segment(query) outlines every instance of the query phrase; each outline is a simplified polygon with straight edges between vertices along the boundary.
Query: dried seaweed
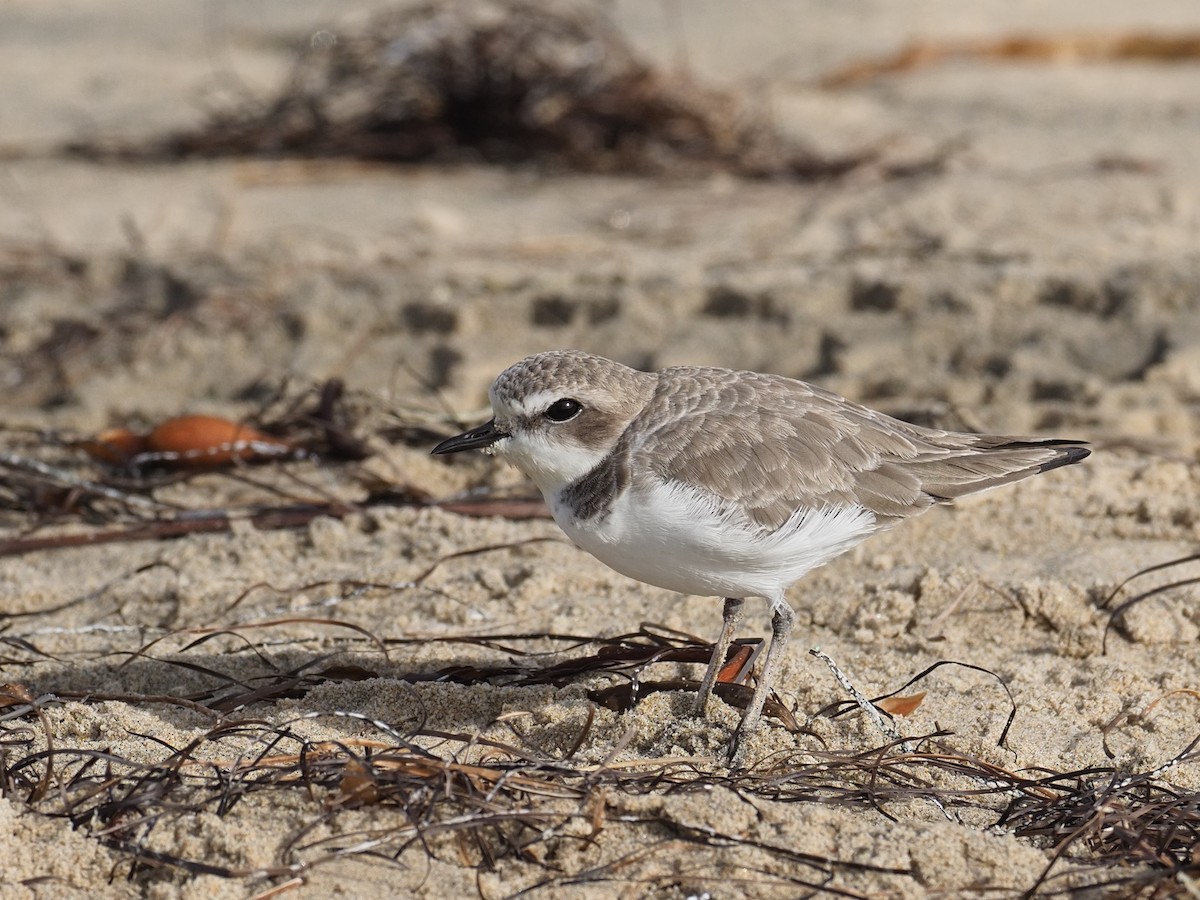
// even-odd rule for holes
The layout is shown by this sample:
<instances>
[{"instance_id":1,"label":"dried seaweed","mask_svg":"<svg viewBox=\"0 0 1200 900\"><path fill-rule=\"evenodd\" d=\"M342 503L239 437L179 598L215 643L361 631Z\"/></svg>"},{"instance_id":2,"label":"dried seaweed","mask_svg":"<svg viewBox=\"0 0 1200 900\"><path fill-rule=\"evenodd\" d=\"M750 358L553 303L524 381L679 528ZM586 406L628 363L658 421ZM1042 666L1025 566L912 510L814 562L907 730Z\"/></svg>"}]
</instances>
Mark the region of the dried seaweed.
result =
<instances>
[{"instance_id":1,"label":"dried seaweed","mask_svg":"<svg viewBox=\"0 0 1200 900\"><path fill-rule=\"evenodd\" d=\"M352 158L396 162L416 161L526 163L596 172L682 172L721 169L752 177L829 178L859 166L867 156L826 158L799 145L726 94L698 86L683 76L668 76L641 61L600 10L586 6L549 6L529 0L463 0L379 11L355 28L319 33L297 63L281 95L262 105L217 112L201 130L173 135L150 148L118 148L118 155L181 157L241 154ZM111 152L111 148L77 144L72 150L90 156Z\"/></svg>"},{"instance_id":2,"label":"dried seaweed","mask_svg":"<svg viewBox=\"0 0 1200 900\"><path fill-rule=\"evenodd\" d=\"M349 712L334 711L273 725L254 720L228 720L154 762L135 762L108 751L62 747L32 752L28 727L0 733L0 794L30 802L43 814L63 817L137 865L172 866L188 872L279 884L342 856L364 854L402 863L410 852L487 870L509 855L547 866L547 875L528 889L588 883L656 881L640 854L606 858L597 836L610 822L645 831L647 845L661 847L678 840L704 849L711 864L725 851L750 847L778 865L759 873L765 883L787 881L838 896L862 896L837 882L848 873L910 876L908 869L803 853L754 836L676 820L668 813L627 812L622 798L726 788L745 800L833 804L887 813L888 806L932 798L949 810L998 808L997 827L1050 844L1052 861L1025 896L1078 892L1096 896L1165 896L1184 878L1200 877L1200 794L1178 790L1160 781L1161 771L1123 776L1108 768L1021 775L946 748L938 734L915 739L921 750L909 753L893 743L863 752L806 751L770 758L748 769L730 771L697 765L695 760L640 760L635 764L595 767L573 759L541 760L518 747L417 728L400 734L393 726ZM154 846L155 831L205 810L224 816L252 797L287 795L309 798L310 818L283 844L273 865L241 870L167 852ZM303 722L325 716L347 716L381 735L317 742L302 736ZM559 844L589 843L602 860L581 870L565 871L544 862ZM338 830L321 837L321 826L362 807L377 810L371 830ZM1198 760L1194 741L1172 764ZM443 742L441 755L421 745L430 736ZM24 711L18 708L0 716L0 723ZM38 790L53 776L56 790Z\"/></svg>"},{"instance_id":3,"label":"dried seaweed","mask_svg":"<svg viewBox=\"0 0 1200 900\"><path fill-rule=\"evenodd\" d=\"M218 686L176 697L57 692L61 699L116 699L149 703L170 703L207 713L241 711L250 705L299 698L323 684L387 676L408 683L504 684L516 686L552 685L560 688L577 681L609 676L621 679L616 685L592 691L590 697L600 705L621 713L633 708L642 698L661 691L697 691L700 685L697 679L644 680L643 675L654 664L689 663L707 667L714 645L647 624L634 633L605 638L547 633L384 639L353 623L325 617L289 616L220 626L174 630L158 636L135 651L118 667L117 672L137 664L167 665L195 672ZM327 664L337 653L308 657L283 670L246 638L245 634L297 624L309 625L319 629L347 629L358 633L380 651L386 666L389 646L441 644L497 650L508 658L501 664L460 663L431 669L391 671L354 664ZM261 674L237 677L185 659L185 655L223 637L237 637L264 663ZM753 691L745 684L725 679L716 686L717 695L732 705L745 707ZM794 715L773 694L764 712L792 731L800 730ZM751 659L762 644L759 639L735 641L731 656L748 649ZM155 647L181 638L189 640L166 657L150 653ZM554 651L522 649L518 644L531 642L543 645L568 644ZM559 659L564 653L592 646L596 651ZM297 590L310 590L318 586L309 584ZM748 676L751 666L738 666Z\"/></svg>"},{"instance_id":4,"label":"dried seaweed","mask_svg":"<svg viewBox=\"0 0 1200 900\"><path fill-rule=\"evenodd\" d=\"M1009 713L997 741L997 746L1005 746L1006 739L1017 714L1017 704L1006 682L995 672L973 664L951 660L940 660L933 663L892 691L868 700L855 698L855 701L841 701L825 707L819 711L817 715L839 716L856 707L862 708L868 705L889 716L893 715L880 703L895 697L903 691L922 680L928 675L945 666L959 667L988 675L999 684L1007 696L1009 704ZM816 651L810 651L813 655L824 656Z\"/></svg>"},{"instance_id":5,"label":"dried seaweed","mask_svg":"<svg viewBox=\"0 0 1200 900\"><path fill-rule=\"evenodd\" d=\"M1121 622L1123 615L1134 607L1152 597L1190 586L1200 584L1200 575L1178 579L1143 591L1123 601L1112 609L1103 633L1102 644L1102 651L1107 653L1109 633ZM1200 561L1200 553L1194 553L1143 568L1119 583L1099 605L1100 609L1108 609L1117 596L1134 581L1149 575Z\"/></svg>"},{"instance_id":6,"label":"dried seaweed","mask_svg":"<svg viewBox=\"0 0 1200 900\"><path fill-rule=\"evenodd\" d=\"M754 833L731 833L629 805L623 799L725 788L744 801L833 804L892 817L908 802L932 802L954 818L967 809L992 811L997 827L1049 845L1051 862L1026 895L1081 892L1109 896L1161 896L1200 872L1200 794L1175 788L1161 779L1171 766L1200 761L1196 742L1154 772L1129 775L1107 767L1071 772L1016 773L955 750L941 733L909 738L862 751L801 749L771 756L745 769L727 769L711 759L642 759L596 765L577 756L593 724L589 715L568 753L552 760L523 746L428 727L423 721L400 727L348 710L317 712L279 723L221 716L295 696L331 681L380 676L382 671L334 662L325 653L282 669L262 654L263 674L231 676L186 658L219 634L202 634L168 658L152 659L145 649L131 657L138 664L182 666L217 685L180 698L99 692L34 695L26 686L13 685L0 696L0 794L68 820L138 868L152 866L238 879L274 890L337 858L361 854L405 864L413 854L488 871L512 856L546 872L525 890L604 882L662 885L665 876L640 853L611 856L600 835L610 824L645 832L644 846L696 853L697 877L729 853L752 849L763 859L748 885L789 884L837 896L862 896L842 882L853 873L905 878L910 870L797 852ZM562 684L574 679L617 675L629 689L647 667L661 662L703 663L712 646L650 626L606 641L570 634L494 634L443 639L503 653L508 662L438 670L433 677L465 683ZM132 760L109 750L39 744L38 731L51 738L43 707L68 700L79 702L171 703L216 717L213 726L183 747L162 746L161 758ZM308 811L270 865L252 869L216 864L167 849L155 837L205 810L223 817L251 799L287 796ZM304 736L304 722L331 717L357 722L359 735L319 741ZM579 867L563 869L558 847L586 845ZM372 809L372 825L327 826L357 810ZM695 689L695 683L679 680L668 689ZM425 680L426 674L398 673L401 679ZM745 685L721 684L733 696Z\"/></svg>"},{"instance_id":7,"label":"dried seaweed","mask_svg":"<svg viewBox=\"0 0 1200 900\"><path fill-rule=\"evenodd\" d=\"M373 441L387 442L396 417L381 421L377 414L365 428L361 397L347 403L344 385L333 379L292 397L275 398L280 409L263 408L253 419L255 429L271 435L290 450L285 456L276 455L253 469L226 445L197 448L214 460L224 454L221 466L194 467L185 452L136 452L129 455L95 454L96 437L0 430L0 491L0 529L0 557L98 544L171 539L190 534L229 532L240 521L264 530L302 527L321 517L339 518L371 508L398 506L431 506L460 515L522 519L549 517L543 501L529 496L509 496L482 489L440 498L412 483L387 481L358 465L370 456ZM200 478L231 480L256 490L262 497L223 507L180 506L179 502L160 499L165 490ZM345 481L368 491L366 497L352 502L330 496L327 488L305 480L296 462L318 467L341 466ZM422 433L447 434L433 417L412 416Z\"/></svg>"},{"instance_id":8,"label":"dried seaweed","mask_svg":"<svg viewBox=\"0 0 1200 900\"><path fill-rule=\"evenodd\" d=\"M1158 770L1130 774L1107 766L1070 772L1014 771L960 752L945 732L901 738L863 749L798 746L736 770L704 757L622 759L620 740L602 761L588 741L602 706L623 713L653 691L697 689L677 668L707 664L713 646L693 636L650 625L617 637L527 632L386 638L320 607L264 609L259 591L291 598L323 589L338 603L367 591L431 591L430 576L448 563L521 546L515 541L466 549L438 559L410 581L395 584L340 580L290 586L250 585L202 627L156 632L97 691L59 690L30 676L0 689L0 795L44 815L60 817L115 852L132 878L151 866L239 880L266 896L301 883L316 867L361 854L403 866L431 858L488 872L508 859L521 862L526 894L587 884L636 885L647 891L675 886L680 876L653 864L656 855L669 850L700 883L735 867L747 892L767 886L856 897L855 878L868 875L885 885L914 876L907 868L800 853L760 832L726 830L676 818L668 805L650 813L637 799L725 789L735 802L822 803L899 821L911 804L931 804L953 820L989 814L996 828L1047 847L1048 866L1026 895L1169 896L1200 877L1200 794L1169 783L1170 767L1200 762L1195 742ZM370 678L477 685L565 685L586 681L592 703L578 729L551 755L504 719L515 738L507 743L425 720L422 709L404 723L378 721L354 709L321 711L279 721L287 704L325 685ZM88 468L70 456L67 442L51 441L25 458L45 464L0 467L0 484L19 484L33 499L55 488L90 498L92 512L126 529L161 528L206 514L156 502L160 487L195 475ZM176 707L201 722L202 733L180 748L145 734L136 760L103 745L74 746L53 733L53 705L106 703ZM251 869L190 856L168 837L203 812L226 816L252 802L290 809L293 830L269 864ZM44 655L31 634L14 634L13 623L108 598L114 586L165 564L152 562L48 611L0 615L2 664L27 666ZM352 441L377 439L316 389L284 404L272 421L297 421L324 441L329 427ZM337 514L333 501L287 493L310 490L301 479L264 480L283 468L326 463L310 459L202 476L263 481L291 501ZM717 694L735 706L743 699L757 641L737 642ZM340 636L332 652L273 647L262 635L297 627ZM425 667L399 664L398 646L435 643L463 647L462 657ZM120 682L133 667L159 667L171 677L150 682L184 686L169 693L139 693ZM609 827L635 830L640 850L618 853L603 837ZM313 739L305 724L330 717L348 724L339 739ZM766 710L776 727L803 734L791 710L775 698ZM1114 616L1153 593L1196 581L1180 578L1117 607ZM1134 578L1196 561L1194 554L1141 571ZM905 690L946 661L924 670L875 702ZM290 509L284 503L273 509L209 511L244 516ZM33 508L30 527L50 510ZM406 488L386 485L379 498ZM405 502L434 504L426 495ZM361 460L337 462L351 471ZM59 519L82 514L57 509Z\"/></svg>"},{"instance_id":9,"label":"dried seaweed","mask_svg":"<svg viewBox=\"0 0 1200 900\"><path fill-rule=\"evenodd\" d=\"M1015 798L999 821L1019 835L1047 839L1053 848L1051 861L1036 884L1026 894L1032 897L1049 877L1057 860L1085 854L1102 861L1105 866L1125 871L1095 886L1129 891L1129 895L1162 896L1170 892L1171 882L1200 875L1200 792L1180 790L1159 780L1162 773L1175 765L1200 760L1197 737L1174 759L1154 772L1128 775L1107 768L1049 775L1039 780L1040 791Z\"/></svg>"}]
</instances>

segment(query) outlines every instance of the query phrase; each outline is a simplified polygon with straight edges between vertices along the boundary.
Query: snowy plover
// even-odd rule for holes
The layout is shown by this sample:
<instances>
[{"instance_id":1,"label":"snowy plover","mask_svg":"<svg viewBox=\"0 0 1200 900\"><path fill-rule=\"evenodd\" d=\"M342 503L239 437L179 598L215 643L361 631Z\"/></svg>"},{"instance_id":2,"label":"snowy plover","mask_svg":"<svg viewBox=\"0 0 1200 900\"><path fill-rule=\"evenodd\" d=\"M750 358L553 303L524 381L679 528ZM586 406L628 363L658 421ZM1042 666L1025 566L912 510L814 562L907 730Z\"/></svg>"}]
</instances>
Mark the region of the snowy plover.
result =
<instances>
[{"instance_id":1,"label":"snowy plover","mask_svg":"<svg viewBox=\"0 0 1200 900\"><path fill-rule=\"evenodd\" d=\"M703 367L675 367L648 374L591 354L567 350L528 356L499 375L489 390L494 419L434 447L435 455L479 448L503 456L536 482L557 523L572 541L618 572L646 583L684 593L725 597L722 630L700 688L696 711L703 714L748 597L765 598L772 609L772 638L757 686L734 736L733 750L756 728L795 617L784 592L804 574L871 536L935 505L1083 460L1091 452L1078 441L1032 439L947 432L907 424L801 381L768 374Z\"/></svg>"}]
</instances>

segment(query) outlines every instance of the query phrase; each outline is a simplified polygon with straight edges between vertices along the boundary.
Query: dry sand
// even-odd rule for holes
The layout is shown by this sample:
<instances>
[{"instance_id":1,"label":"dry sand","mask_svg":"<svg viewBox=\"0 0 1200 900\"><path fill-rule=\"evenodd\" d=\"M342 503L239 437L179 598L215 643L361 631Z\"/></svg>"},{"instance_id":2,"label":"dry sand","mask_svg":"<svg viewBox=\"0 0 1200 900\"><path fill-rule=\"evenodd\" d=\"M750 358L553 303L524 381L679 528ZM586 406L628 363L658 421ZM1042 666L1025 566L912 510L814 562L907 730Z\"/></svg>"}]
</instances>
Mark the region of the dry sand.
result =
<instances>
[{"instance_id":1,"label":"dry sand","mask_svg":"<svg viewBox=\"0 0 1200 900\"><path fill-rule=\"evenodd\" d=\"M813 85L824 71L920 39L1200 27L1190 0L1071 5L1070 15L1031 3L803 4L613 4L616 20L650 58L726 88L758 94L781 126L832 153L879 146L888 164L945 158L909 178L886 177L878 165L829 184L590 176L468 166L391 168L344 162L224 161L153 165L86 162L51 150L82 135L146 136L201 120L205 94L226 86L266 94L283 79L297 39L343 22L340 3L19 3L0 11L0 77L13 99L0 112L1 407L6 452L78 466L25 428L76 434L193 411L245 417L286 379L293 395L333 375L344 379L367 422L435 421L445 403L466 421L483 412L489 378L528 351L576 346L637 365L716 364L802 376L886 411L958 427L1092 439L1097 452L1084 464L928 515L815 572L791 592L801 626L780 677L782 701L802 719L846 695L807 647L821 646L869 696L892 690L939 659L986 667L1008 683L1018 710L1005 747L996 746L1009 709L1002 687L981 672L945 667L920 683L927 699L897 727L1007 769L1150 771L1178 754L1199 731L1200 599L1195 586L1162 593L1131 610L1103 642L1106 594L1139 569L1194 553L1200 538L1200 111L1196 62L955 63L831 92ZM497 740L543 759L566 755L590 716L587 691L614 682L602 675L561 687L404 682L400 674L509 663L505 649L429 639L542 631L612 637L648 622L713 639L720 603L633 584L565 543L551 522L462 517L439 509L377 508L304 526L36 552L0 560L0 681L23 684L36 696L86 694L180 697L228 687L212 671L243 680L317 658L369 674L228 712L225 720L258 723L196 751L210 760L266 751L253 737L280 726L311 740L391 739L369 720ZM321 820L336 790L252 792L232 807L169 808L151 822L64 821L59 785L28 805L28 791L0 783L0 897L245 897L290 880L226 873L301 863L296 896L507 895L549 879L540 896L789 896L827 877L787 851L893 868L898 872L835 870L826 886L874 896L1009 895L1031 887L1049 861L1048 845L994 827L1004 797L940 810L925 800L869 806L739 796L733 788L604 790L603 829L591 837L590 817L557 820L558 837L478 869L479 848L442 834L408 847L396 864L364 853L325 859L327 849L402 830L409 820L394 804L369 804ZM152 763L212 730L220 716L167 702L47 700L39 718L5 721L0 765L52 743ZM571 766L683 757L708 770L737 714L695 721L683 693L658 693L621 715L599 708ZM443 496L480 485L521 485L489 460L430 460L427 447L379 442L363 467L300 462L246 474L294 495L363 500L365 471ZM772 724L755 740L750 755L866 752L886 740L863 715L815 718L799 735ZM158 499L206 509L279 500L267 490L214 474L156 493ZM448 553L538 537L555 539L446 562L418 586L405 586ZM131 846L214 868L211 875L174 865L131 867ZM499 752L424 737L421 745L477 762ZM1200 764L1193 760L1161 776L1182 790L1200 790ZM1195 563L1141 580L1141 588L1199 574ZM2 511L6 538L29 522L19 511ZM195 647L198 627L237 628ZM41 530L40 535L91 528L77 518ZM767 613L752 608L747 628L763 635ZM387 656L349 624L391 641ZM566 817L576 799L538 801ZM344 623L256 624L315 616ZM545 641L506 642L523 650L552 649Z\"/></svg>"}]
</instances>

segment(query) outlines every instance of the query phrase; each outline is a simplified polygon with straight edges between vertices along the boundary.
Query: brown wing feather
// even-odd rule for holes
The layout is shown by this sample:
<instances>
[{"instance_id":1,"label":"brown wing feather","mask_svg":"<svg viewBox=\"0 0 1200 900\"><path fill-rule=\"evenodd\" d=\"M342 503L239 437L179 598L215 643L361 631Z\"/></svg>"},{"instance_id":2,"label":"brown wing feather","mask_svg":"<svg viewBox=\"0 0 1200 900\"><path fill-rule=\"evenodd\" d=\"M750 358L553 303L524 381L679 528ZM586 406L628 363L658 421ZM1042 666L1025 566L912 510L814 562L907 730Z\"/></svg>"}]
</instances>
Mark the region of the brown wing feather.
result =
<instances>
[{"instance_id":1,"label":"brown wing feather","mask_svg":"<svg viewBox=\"0 0 1200 900\"><path fill-rule=\"evenodd\" d=\"M1084 458L1089 452L1073 441L1042 441L963 434L926 429L896 420L805 383L776 376L691 367L663 370L659 388L626 436L637 435L622 450L639 461L635 469L650 472L652 477L682 481L706 491L718 503L742 505L755 523L768 530L779 527L801 506L862 504L884 524L918 514L933 504L1011 482Z\"/></svg>"}]
</instances>

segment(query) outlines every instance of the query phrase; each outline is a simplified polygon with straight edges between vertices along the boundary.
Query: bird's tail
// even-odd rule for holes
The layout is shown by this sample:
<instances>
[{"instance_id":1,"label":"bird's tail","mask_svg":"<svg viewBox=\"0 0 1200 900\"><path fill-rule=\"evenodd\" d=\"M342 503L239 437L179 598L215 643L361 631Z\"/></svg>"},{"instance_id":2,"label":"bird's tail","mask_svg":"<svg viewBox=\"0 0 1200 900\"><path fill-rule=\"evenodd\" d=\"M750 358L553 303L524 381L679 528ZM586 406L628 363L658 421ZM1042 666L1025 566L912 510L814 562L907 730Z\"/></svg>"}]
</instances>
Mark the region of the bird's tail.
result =
<instances>
[{"instance_id":1,"label":"bird's tail","mask_svg":"<svg viewBox=\"0 0 1200 900\"><path fill-rule=\"evenodd\" d=\"M959 449L945 451L934 458L913 461L909 467L921 480L923 490L938 500L947 501L1012 483L1050 470L1077 463L1089 456L1091 452L1083 441L1057 439L1044 440L981 436Z\"/></svg>"}]
</instances>

